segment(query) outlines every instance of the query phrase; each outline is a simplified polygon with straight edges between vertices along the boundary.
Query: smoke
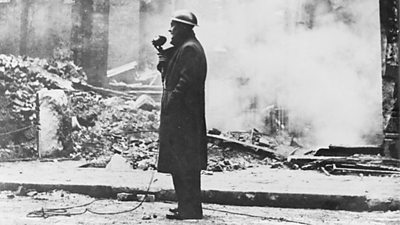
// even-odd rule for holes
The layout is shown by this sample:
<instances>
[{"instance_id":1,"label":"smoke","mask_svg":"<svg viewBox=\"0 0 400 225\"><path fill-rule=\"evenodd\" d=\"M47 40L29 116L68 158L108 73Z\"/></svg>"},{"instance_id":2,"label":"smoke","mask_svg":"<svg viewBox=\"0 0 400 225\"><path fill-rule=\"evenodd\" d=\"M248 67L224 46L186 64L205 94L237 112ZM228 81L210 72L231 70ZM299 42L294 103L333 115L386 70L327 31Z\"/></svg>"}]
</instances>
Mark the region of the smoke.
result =
<instances>
[{"instance_id":1,"label":"smoke","mask_svg":"<svg viewBox=\"0 0 400 225\"><path fill-rule=\"evenodd\" d=\"M116 58L109 66L117 66L129 57L133 57L139 50L139 61L144 61L154 65L157 59L156 53L150 43L153 37L160 34L169 36L168 32L170 17L174 9L186 8L194 12L198 17L200 27L194 29L206 51L209 65L207 83L207 122L209 128L215 127L224 130L245 130L253 128L266 129L265 120L273 106L283 107L288 111L290 131L301 134L316 146L325 146L329 144L339 144L356 145L373 143L373 137L382 133L382 96L381 91L379 7L377 0L173 0L142 0L127 8L124 2L112 1L110 8L110 58ZM46 25L36 30L36 37L47 41L49 27ZM36 8L34 26L46 14L47 10ZM67 20L54 27L68 33L71 21ZM122 26L118 16L125 18L132 15L132 21ZM60 12L55 10L54 18L62 19ZM114 55L122 51L128 52L119 58ZM48 49L41 40L38 48ZM71 12L70 7L66 7L62 12ZM60 3L54 9L62 8ZM134 13L140 11L139 16Z\"/></svg>"},{"instance_id":2,"label":"smoke","mask_svg":"<svg viewBox=\"0 0 400 225\"><path fill-rule=\"evenodd\" d=\"M382 103L381 91L379 7L376 0L326 0L322 1L312 0L278 0L224 1L209 1L200 5L187 1L178 6L193 10L198 17L201 26L195 29L206 50L209 63L209 69L207 85L207 117L208 127L214 127L224 130L263 128L268 106L277 105L288 109L290 130L304 134L314 146L325 146L331 144L356 145L376 144L374 137L382 132Z\"/></svg>"}]
</instances>

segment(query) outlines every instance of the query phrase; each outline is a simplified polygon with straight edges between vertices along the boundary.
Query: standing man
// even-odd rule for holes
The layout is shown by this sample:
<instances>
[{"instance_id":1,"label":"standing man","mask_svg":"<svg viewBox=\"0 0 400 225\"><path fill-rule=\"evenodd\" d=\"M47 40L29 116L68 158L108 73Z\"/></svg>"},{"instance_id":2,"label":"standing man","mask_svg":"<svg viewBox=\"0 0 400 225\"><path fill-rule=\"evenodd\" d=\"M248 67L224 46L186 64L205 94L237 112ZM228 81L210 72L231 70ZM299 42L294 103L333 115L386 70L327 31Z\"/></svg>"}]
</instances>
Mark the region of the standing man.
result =
<instances>
[{"instance_id":1,"label":"standing man","mask_svg":"<svg viewBox=\"0 0 400 225\"><path fill-rule=\"evenodd\" d=\"M163 92L161 106L161 113L159 135L160 146L159 151L158 171L172 174L173 183L178 202L178 208L169 210L174 214L168 214L167 219L201 219L203 216L201 202L201 196L200 173L202 169L206 169L207 163L207 147L205 113L205 83L207 68L205 53L193 30L194 26L198 26L196 16L192 13L185 10L176 11L172 19L170 28L172 48L162 51L159 55L160 62L157 68L162 72Z\"/></svg>"}]
</instances>

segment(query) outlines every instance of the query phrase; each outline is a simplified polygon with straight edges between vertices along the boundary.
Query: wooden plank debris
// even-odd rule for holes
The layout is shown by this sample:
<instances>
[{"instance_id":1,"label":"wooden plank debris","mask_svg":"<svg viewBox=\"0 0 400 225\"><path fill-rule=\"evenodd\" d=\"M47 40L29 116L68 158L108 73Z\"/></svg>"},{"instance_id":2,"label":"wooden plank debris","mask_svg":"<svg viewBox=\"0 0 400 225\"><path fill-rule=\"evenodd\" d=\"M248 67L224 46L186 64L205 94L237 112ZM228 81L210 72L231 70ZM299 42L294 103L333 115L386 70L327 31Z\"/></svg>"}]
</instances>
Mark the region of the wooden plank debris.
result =
<instances>
[{"instance_id":1,"label":"wooden plank debris","mask_svg":"<svg viewBox=\"0 0 400 225\"><path fill-rule=\"evenodd\" d=\"M355 155L350 157L333 157L313 156L309 157L307 156L303 156L289 157L288 160L290 164L299 166L301 168L306 170L319 169L326 174L352 174L356 173L369 174L400 174L400 160L384 157L379 156L359 155Z\"/></svg>"},{"instance_id":2,"label":"wooden plank debris","mask_svg":"<svg viewBox=\"0 0 400 225\"><path fill-rule=\"evenodd\" d=\"M116 89L120 91L126 91L124 90L131 91L157 91L162 92L162 86L158 85L150 85L136 84L138 83L132 84L128 84L121 82L117 82L119 83L112 83L108 84L114 89Z\"/></svg>"},{"instance_id":3,"label":"wooden plank debris","mask_svg":"<svg viewBox=\"0 0 400 225\"><path fill-rule=\"evenodd\" d=\"M334 167L333 169L328 172L331 174L345 174L350 173L365 174L363 173L372 174L399 174L400 176L400 169L399 171L393 170L387 170L381 169L383 170L377 169L373 169L357 168L339 167Z\"/></svg>"},{"instance_id":4,"label":"wooden plank debris","mask_svg":"<svg viewBox=\"0 0 400 225\"><path fill-rule=\"evenodd\" d=\"M115 68L111 69L107 71L107 76L108 78L116 76L123 73L131 70L136 69L137 65L138 65L136 61L134 61Z\"/></svg>"},{"instance_id":5,"label":"wooden plank debris","mask_svg":"<svg viewBox=\"0 0 400 225\"><path fill-rule=\"evenodd\" d=\"M375 155L383 153L383 148L380 146L338 146L330 145L329 148L322 148L318 150L315 154L315 156L350 156L356 154L366 154Z\"/></svg>"},{"instance_id":6,"label":"wooden plank debris","mask_svg":"<svg viewBox=\"0 0 400 225\"><path fill-rule=\"evenodd\" d=\"M386 157L359 156L347 157L338 157L318 156L292 156L288 157L288 162L294 164L301 166L308 164L312 162L322 162L326 164L331 163L368 163L382 165L397 167L400 167L400 160Z\"/></svg>"},{"instance_id":7,"label":"wooden plank debris","mask_svg":"<svg viewBox=\"0 0 400 225\"><path fill-rule=\"evenodd\" d=\"M239 145L247 149L250 149L254 151L259 153L263 153L273 158L280 160L284 160L286 158L273 150L269 148L256 145L249 143L244 142L229 138L220 135L208 134L207 133L207 137L213 139L214 139L228 143L231 143Z\"/></svg>"},{"instance_id":8,"label":"wooden plank debris","mask_svg":"<svg viewBox=\"0 0 400 225\"><path fill-rule=\"evenodd\" d=\"M115 89L113 90L123 91L133 96L148 95L152 97L155 101L160 102L161 100L162 90L162 86L158 85L143 85L139 83L132 84L128 84L121 82L115 82L109 84L110 88Z\"/></svg>"},{"instance_id":9,"label":"wooden plank debris","mask_svg":"<svg viewBox=\"0 0 400 225\"><path fill-rule=\"evenodd\" d=\"M94 85L87 84L80 82L72 82L72 86L74 89L78 89L84 91L91 92L89 91L95 92L101 95L106 96L119 96L124 97L133 98L133 96L127 93L119 91L117 91L105 88L93 86Z\"/></svg>"}]
</instances>

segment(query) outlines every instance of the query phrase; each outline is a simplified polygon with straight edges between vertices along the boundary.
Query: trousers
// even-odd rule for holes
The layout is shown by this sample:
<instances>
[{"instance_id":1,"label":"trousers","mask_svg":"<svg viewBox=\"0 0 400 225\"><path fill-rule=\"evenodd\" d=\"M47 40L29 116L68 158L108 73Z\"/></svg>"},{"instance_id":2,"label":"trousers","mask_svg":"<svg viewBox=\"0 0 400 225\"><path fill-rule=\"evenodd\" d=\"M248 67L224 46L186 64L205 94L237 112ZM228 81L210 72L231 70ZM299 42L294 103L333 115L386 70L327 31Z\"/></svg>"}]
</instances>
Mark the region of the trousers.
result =
<instances>
[{"instance_id":1,"label":"trousers","mask_svg":"<svg viewBox=\"0 0 400 225\"><path fill-rule=\"evenodd\" d=\"M173 182L176 195L178 202L178 211L181 218L186 219L201 219L203 216L201 201L201 190L200 175L200 171L185 171L183 172L176 172L172 173Z\"/></svg>"}]
</instances>

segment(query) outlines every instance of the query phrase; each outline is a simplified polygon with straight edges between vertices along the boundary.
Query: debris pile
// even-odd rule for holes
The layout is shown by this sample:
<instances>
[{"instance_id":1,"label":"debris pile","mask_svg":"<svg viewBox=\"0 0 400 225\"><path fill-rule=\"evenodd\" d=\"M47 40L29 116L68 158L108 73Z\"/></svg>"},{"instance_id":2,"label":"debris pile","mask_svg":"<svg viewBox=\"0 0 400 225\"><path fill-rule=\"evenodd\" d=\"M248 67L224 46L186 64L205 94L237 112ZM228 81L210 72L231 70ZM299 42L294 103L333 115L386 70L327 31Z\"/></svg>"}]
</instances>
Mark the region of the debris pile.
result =
<instances>
[{"instance_id":1,"label":"debris pile","mask_svg":"<svg viewBox=\"0 0 400 225\"><path fill-rule=\"evenodd\" d=\"M77 96L85 95L84 99L89 102L84 103L81 107L86 109L79 114L84 115L85 110L88 115L96 114L95 124L88 127L84 126L79 130L73 132L73 139L75 144L76 154L91 161L83 167L105 167L114 153L120 154L131 163L132 168L145 170L152 169L156 169L156 159L158 152L158 135L157 131L159 123L159 112L157 109L147 110L135 107L135 101L131 100L126 100L120 97L104 98L99 99L91 94L87 93L81 93ZM282 168L287 166L283 162L286 157L282 155L282 149L287 148L286 152L292 151L293 147L289 146L281 147L284 145L272 137L268 137L254 129L248 132L230 132L222 134L219 130L213 129L208 134L209 141L208 150L209 154L208 167L208 171L228 171L244 169L261 165L268 165L274 168ZM80 106L80 104L73 104L74 108ZM75 108L75 112L80 111Z\"/></svg>"},{"instance_id":2,"label":"debris pile","mask_svg":"<svg viewBox=\"0 0 400 225\"><path fill-rule=\"evenodd\" d=\"M253 167L260 165L267 165L269 162L268 158L265 158L253 152L248 151L244 151L236 148L230 147L224 147L218 146L214 144L210 144L208 147L208 156L209 154L208 161L207 170L209 171L218 172L227 171L240 170Z\"/></svg>"},{"instance_id":3,"label":"debris pile","mask_svg":"<svg viewBox=\"0 0 400 225\"><path fill-rule=\"evenodd\" d=\"M154 96L159 96L161 87L148 85L129 87L128 93L91 86L85 83L86 77L80 68L65 60L54 60L50 62L41 59L0 55L0 130L2 134L22 128L29 127L18 132L0 136L0 159L11 158L31 157L35 154L37 103L36 93L42 89L60 88L66 90L69 100L69 104L65 113L72 120L72 138L74 150L70 157L91 160L86 166L97 167L105 167L114 154L119 154L126 159L134 169L155 169L158 147L159 105L155 100ZM384 158L379 156L381 152L381 147L345 148L334 146L316 151L306 151L287 131L283 130L272 135L265 134L255 129L248 131L232 131L225 133L213 128L208 134L209 144L208 148L209 154L208 171L229 171L243 169L260 165L266 165L272 168L309 169L320 170L328 175L357 173L370 174L400 174L400 164L398 160ZM371 154L367 156L359 154Z\"/></svg>"},{"instance_id":4,"label":"debris pile","mask_svg":"<svg viewBox=\"0 0 400 225\"><path fill-rule=\"evenodd\" d=\"M150 110L151 111L138 108L137 101L132 100L126 100L120 97L104 98L96 94L84 92L76 92L71 95L71 105L73 116L80 118L80 129L73 131L73 138L75 154L90 160L106 155L111 157L112 154L118 153L128 158L132 158L134 167L138 166L138 161L153 158L158 146L157 142L158 138L157 132L159 121L158 111L154 109ZM147 109L144 104L140 105Z\"/></svg>"},{"instance_id":5,"label":"debris pile","mask_svg":"<svg viewBox=\"0 0 400 225\"><path fill-rule=\"evenodd\" d=\"M319 170L323 172L327 175L345 175L349 174L364 175L400 175L400 160L384 157L377 155L363 155L355 154L355 155L343 157L325 156L313 156L309 157L305 156L293 157L289 158L289 163L293 165L298 165L298 167L304 170Z\"/></svg>"},{"instance_id":6,"label":"debris pile","mask_svg":"<svg viewBox=\"0 0 400 225\"><path fill-rule=\"evenodd\" d=\"M12 56L0 55L0 90L10 102L9 108L11 109L11 119L17 122L30 122L35 120L36 116L35 112L36 108L36 93L43 88L53 89L58 87L57 83L53 80L49 78L48 73L55 74L64 79L76 79L85 80L86 77L82 70L71 62L54 61L50 64L44 59L17 56Z\"/></svg>"},{"instance_id":7,"label":"debris pile","mask_svg":"<svg viewBox=\"0 0 400 225\"><path fill-rule=\"evenodd\" d=\"M115 92L97 92L98 89L85 84L86 77L81 69L68 60L53 60L49 61L42 59L26 57L0 55L0 102L1 106L0 121L0 133L5 135L0 136L1 141L0 156L1 160L35 157L36 153L36 143L37 101L36 93L43 89L62 89L66 91L69 98L69 107L64 111L65 115L71 118L73 128L72 137L74 144L74 152L71 157L82 157L87 159L106 158L116 152L133 159L133 166L139 168L154 167L154 163L138 163L144 160L154 161L158 137L156 132L158 128L158 105L149 97L144 95L137 98L125 94L120 97L105 98L105 94L115 94ZM14 131L28 126L32 126L19 132L7 134L8 131ZM79 88L89 88L89 90L79 91L75 87Z\"/></svg>"},{"instance_id":8,"label":"debris pile","mask_svg":"<svg viewBox=\"0 0 400 225\"><path fill-rule=\"evenodd\" d=\"M290 146L290 137L285 135L282 133L272 136L263 133L255 129L248 131L234 131L223 133L217 129L213 129L208 132L209 144L208 152L209 150L208 170L213 171L228 171L248 168L262 165L266 165L272 168L288 168L286 161L287 156L297 150L299 148L297 147Z\"/></svg>"},{"instance_id":9,"label":"debris pile","mask_svg":"<svg viewBox=\"0 0 400 225\"><path fill-rule=\"evenodd\" d=\"M36 142L35 138L37 115L37 98L36 93L40 90L45 88L50 89L65 87L67 85L62 83L66 79L71 79L86 80L86 77L81 68L75 66L72 62L64 60L56 60L48 61L43 59L0 54L0 131L1 134L0 139L0 158L31 157L34 155Z\"/></svg>"}]
</instances>

